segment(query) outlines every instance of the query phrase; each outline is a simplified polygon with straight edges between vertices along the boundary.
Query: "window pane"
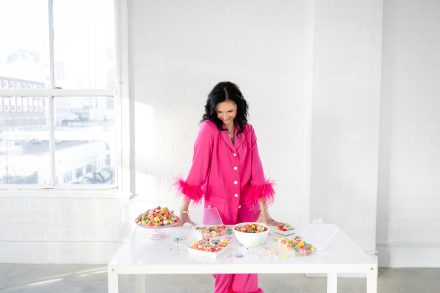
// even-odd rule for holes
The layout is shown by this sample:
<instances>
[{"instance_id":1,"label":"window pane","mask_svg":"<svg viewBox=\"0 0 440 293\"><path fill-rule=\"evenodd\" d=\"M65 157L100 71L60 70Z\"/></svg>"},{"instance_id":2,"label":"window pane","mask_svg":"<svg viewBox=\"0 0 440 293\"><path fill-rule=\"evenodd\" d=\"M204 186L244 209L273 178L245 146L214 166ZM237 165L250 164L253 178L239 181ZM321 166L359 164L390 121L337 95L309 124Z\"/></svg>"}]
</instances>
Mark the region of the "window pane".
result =
<instances>
[{"instance_id":1,"label":"window pane","mask_svg":"<svg viewBox=\"0 0 440 293\"><path fill-rule=\"evenodd\" d=\"M0 89L31 88L37 88L50 87L49 61L48 22L48 11L47 0L21 0L7 1L1 0L0 5L0 34L1 38L0 53Z\"/></svg>"},{"instance_id":2,"label":"window pane","mask_svg":"<svg viewBox=\"0 0 440 293\"><path fill-rule=\"evenodd\" d=\"M91 1L85 0L54 0L54 40L55 62L55 82L56 86L64 88L115 88L115 57L114 4L112 0L95 0Z\"/></svg>"},{"instance_id":3,"label":"window pane","mask_svg":"<svg viewBox=\"0 0 440 293\"><path fill-rule=\"evenodd\" d=\"M48 121L48 99L43 97L0 97L0 184L34 184L47 185L51 183L50 160L48 138L49 140ZM22 107L24 101L26 101L26 108Z\"/></svg>"},{"instance_id":4,"label":"window pane","mask_svg":"<svg viewBox=\"0 0 440 293\"><path fill-rule=\"evenodd\" d=\"M55 167L57 180L57 184L113 184L116 182L115 177L115 169L116 163L115 148L114 101L114 97L56 97L55 100Z\"/></svg>"}]
</instances>

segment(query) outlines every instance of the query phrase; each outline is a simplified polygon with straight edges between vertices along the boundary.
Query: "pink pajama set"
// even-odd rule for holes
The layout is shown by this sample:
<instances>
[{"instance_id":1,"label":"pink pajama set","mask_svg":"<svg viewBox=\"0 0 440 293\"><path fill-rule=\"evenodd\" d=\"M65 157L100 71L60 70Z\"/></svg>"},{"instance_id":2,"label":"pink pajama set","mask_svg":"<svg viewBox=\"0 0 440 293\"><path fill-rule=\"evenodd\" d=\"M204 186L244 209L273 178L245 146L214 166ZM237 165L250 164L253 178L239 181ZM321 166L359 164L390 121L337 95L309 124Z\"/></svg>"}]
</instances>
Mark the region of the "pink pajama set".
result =
<instances>
[{"instance_id":1,"label":"pink pajama set","mask_svg":"<svg viewBox=\"0 0 440 293\"><path fill-rule=\"evenodd\" d=\"M203 197L205 207L213 207L217 208L224 224L233 224L257 220L260 210L258 201L263 197L268 202L273 201L274 191L271 183L265 179L261 162L258 151L255 133L253 128L249 123L245 126L243 132L237 135L237 127L235 127L235 141L233 145L227 131L220 131L212 121L202 121L194 147L193 162L186 180L178 178L176 185L181 193L195 202L199 202ZM252 293L263 292L258 286L258 276L254 274L215 274L215 293Z\"/></svg>"}]
</instances>

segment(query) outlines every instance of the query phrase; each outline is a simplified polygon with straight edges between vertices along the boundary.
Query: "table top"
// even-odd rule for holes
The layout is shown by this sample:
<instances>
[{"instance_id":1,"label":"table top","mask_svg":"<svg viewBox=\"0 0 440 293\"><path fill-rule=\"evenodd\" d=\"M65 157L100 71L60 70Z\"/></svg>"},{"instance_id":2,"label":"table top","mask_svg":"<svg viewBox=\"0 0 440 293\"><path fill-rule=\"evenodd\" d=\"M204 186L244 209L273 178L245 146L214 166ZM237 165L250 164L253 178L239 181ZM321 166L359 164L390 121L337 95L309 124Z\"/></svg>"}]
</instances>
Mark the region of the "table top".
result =
<instances>
[{"instance_id":1,"label":"table top","mask_svg":"<svg viewBox=\"0 0 440 293\"><path fill-rule=\"evenodd\" d=\"M191 242L196 239L196 233L191 226L168 228L160 230L168 236L160 240L152 240L151 235L156 231L137 227L132 234L123 244L110 263L109 268L117 269L118 273L161 274L236 273L326 273L330 272L353 273L364 273L378 266L375 258L366 254L361 248L336 225L332 225L337 231L333 238L323 250L314 255L308 256L295 256L291 250L287 250L279 245L275 239L280 235L270 232L264 244L253 248L245 248L233 238L230 247L215 259L201 256L189 255L188 248Z\"/></svg>"}]
</instances>

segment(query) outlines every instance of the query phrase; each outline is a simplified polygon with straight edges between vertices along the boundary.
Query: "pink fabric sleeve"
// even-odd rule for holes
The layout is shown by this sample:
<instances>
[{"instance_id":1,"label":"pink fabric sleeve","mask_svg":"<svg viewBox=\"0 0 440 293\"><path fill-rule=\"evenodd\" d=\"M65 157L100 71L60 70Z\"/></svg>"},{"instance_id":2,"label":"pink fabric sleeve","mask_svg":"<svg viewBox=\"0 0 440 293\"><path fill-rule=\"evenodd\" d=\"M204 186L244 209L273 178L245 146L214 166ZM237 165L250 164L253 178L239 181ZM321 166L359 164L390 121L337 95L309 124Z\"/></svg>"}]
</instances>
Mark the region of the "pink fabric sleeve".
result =
<instances>
[{"instance_id":1,"label":"pink fabric sleeve","mask_svg":"<svg viewBox=\"0 0 440 293\"><path fill-rule=\"evenodd\" d=\"M251 184L244 191L245 196L247 201L254 203L263 198L264 198L267 203L273 202L274 198L275 192L273 188L274 182L269 180L265 179L263 168L259 154L258 150L257 139L254 130L250 124L251 130L252 166L252 175Z\"/></svg>"},{"instance_id":2,"label":"pink fabric sleeve","mask_svg":"<svg viewBox=\"0 0 440 293\"><path fill-rule=\"evenodd\" d=\"M202 122L194 146L194 151L192 164L186 180L182 178L177 178L175 185L179 192L197 203L202 199L205 191L204 188L210 166L212 154L213 140L212 134L208 122Z\"/></svg>"}]
</instances>

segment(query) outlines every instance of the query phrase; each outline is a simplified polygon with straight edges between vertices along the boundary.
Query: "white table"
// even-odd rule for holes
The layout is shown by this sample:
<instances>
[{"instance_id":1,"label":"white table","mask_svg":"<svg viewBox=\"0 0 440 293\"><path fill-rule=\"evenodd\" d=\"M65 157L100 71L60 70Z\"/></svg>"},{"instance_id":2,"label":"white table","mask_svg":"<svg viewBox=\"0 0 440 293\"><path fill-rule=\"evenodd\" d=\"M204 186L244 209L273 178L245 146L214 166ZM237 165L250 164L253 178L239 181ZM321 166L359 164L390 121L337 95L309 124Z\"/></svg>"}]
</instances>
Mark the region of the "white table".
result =
<instances>
[{"instance_id":1,"label":"white table","mask_svg":"<svg viewBox=\"0 0 440 293\"><path fill-rule=\"evenodd\" d=\"M256 273L267 274L294 273L327 274L327 293L337 293L337 274L352 273L359 273L367 278L367 293L377 293L377 278L378 272L376 259L368 255L341 230L335 226L337 233L329 244L321 253L311 256L295 257L290 253L279 246L275 240L276 234L270 234L263 246L248 249L244 248L234 240L229 250L216 259L188 255L187 250L188 245L194 238L194 233L191 227L168 228L164 230L169 236L164 240L153 240L149 238L153 231L138 226L131 236L121 247L108 266L108 293L118 293L118 275L123 274L136 274L136 292L145 292L145 275L164 274L202 274L225 273Z\"/></svg>"}]
</instances>

